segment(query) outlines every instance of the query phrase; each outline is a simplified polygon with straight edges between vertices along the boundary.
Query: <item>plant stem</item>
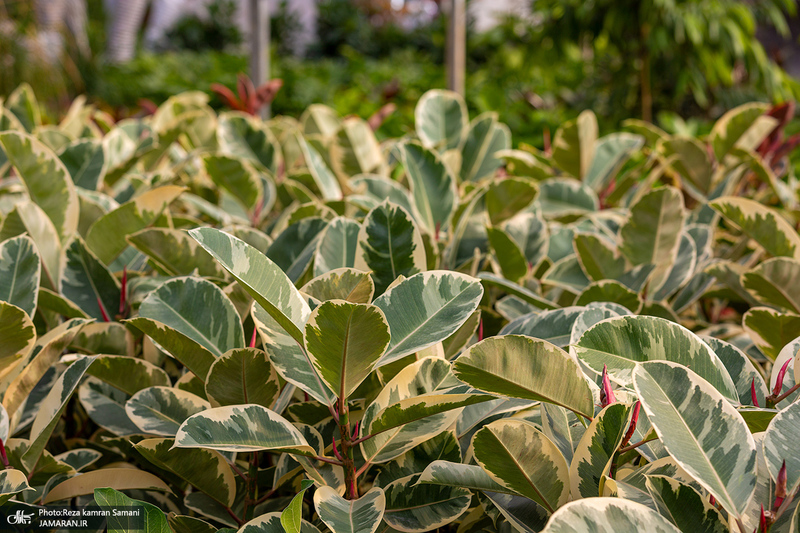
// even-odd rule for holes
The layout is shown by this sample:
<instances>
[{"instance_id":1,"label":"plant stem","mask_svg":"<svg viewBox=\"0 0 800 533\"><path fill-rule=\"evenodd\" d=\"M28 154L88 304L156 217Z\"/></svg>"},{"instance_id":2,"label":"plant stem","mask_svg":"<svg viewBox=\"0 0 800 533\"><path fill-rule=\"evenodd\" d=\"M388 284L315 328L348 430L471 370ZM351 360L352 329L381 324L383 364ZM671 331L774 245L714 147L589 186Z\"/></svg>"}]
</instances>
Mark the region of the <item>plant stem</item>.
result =
<instances>
[{"instance_id":1,"label":"plant stem","mask_svg":"<svg viewBox=\"0 0 800 533\"><path fill-rule=\"evenodd\" d=\"M619 453L624 453L628 451L630 451L648 442L659 439L657 438L659 437L651 437L653 438L646 439L622 448L619 451Z\"/></svg>"},{"instance_id":2,"label":"plant stem","mask_svg":"<svg viewBox=\"0 0 800 533\"><path fill-rule=\"evenodd\" d=\"M342 465L344 470L345 478L346 495L348 499L358 499L357 478L353 453L353 449L354 445L351 439L351 433L349 417L349 409L345 399L339 397L338 404L338 420L341 439L341 453L343 458Z\"/></svg>"},{"instance_id":3,"label":"plant stem","mask_svg":"<svg viewBox=\"0 0 800 533\"><path fill-rule=\"evenodd\" d=\"M785 399L790 395L799 389L800 389L800 383L797 383L785 393L771 400L773 406L778 403Z\"/></svg>"},{"instance_id":4,"label":"plant stem","mask_svg":"<svg viewBox=\"0 0 800 533\"><path fill-rule=\"evenodd\" d=\"M258 499L258 478L259 452L252 452L252 455L248 474L247 493L244 500L244 511L245 521L251 520L254 516L255 503Z\"/></svg>"},{"instance_id":5,"label":"plant stem","mask_svg":"<svg viewBox=\"0 0 800 533\"><path fill-rule=\"evenodd\" d=\"M336 465L342 466L344 463L340 461L321 456L315 456L314 459L323 462L331 464Z\"/></svg>"}]
</instances>

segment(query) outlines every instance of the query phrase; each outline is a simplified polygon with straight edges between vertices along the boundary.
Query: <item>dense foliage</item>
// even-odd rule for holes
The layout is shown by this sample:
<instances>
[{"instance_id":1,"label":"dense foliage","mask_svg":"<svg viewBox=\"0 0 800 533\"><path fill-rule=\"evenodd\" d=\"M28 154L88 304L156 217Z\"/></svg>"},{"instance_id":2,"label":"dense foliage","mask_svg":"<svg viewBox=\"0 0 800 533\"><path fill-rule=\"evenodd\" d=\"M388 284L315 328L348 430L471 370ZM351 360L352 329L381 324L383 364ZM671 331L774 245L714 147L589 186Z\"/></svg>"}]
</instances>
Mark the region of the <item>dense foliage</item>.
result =
<instances>
[{"instance_id":1,"label":"dense foliage","mask_svg":"<svg viewBox=\"0 0 800 533\"><path fill-rule=\"evenodd\" d=\"M798 185L788 156L800 139L783 135L795 108L749 104L730 111L702 138L672 136L645 122L627 121L625 130L600 137L592 111L560 126L546 152L512 142L511 130L490 113L469 119L463 99L444 91L429 91L419 100L408 136L378 142L368 121L315 104L300 117L263 121L241 113L214 113L202 92L175 95L148 117L117 122L79 99L59 124L44 124L31 88L22 85L0 108L0 454L0 499L29 507L56 502L76 505L145 502L148 511L146 531L315 533L575 531L794 532L798 529L800 474L800 364L800 236L797 231Z\"/></svg>"}]
</instances>

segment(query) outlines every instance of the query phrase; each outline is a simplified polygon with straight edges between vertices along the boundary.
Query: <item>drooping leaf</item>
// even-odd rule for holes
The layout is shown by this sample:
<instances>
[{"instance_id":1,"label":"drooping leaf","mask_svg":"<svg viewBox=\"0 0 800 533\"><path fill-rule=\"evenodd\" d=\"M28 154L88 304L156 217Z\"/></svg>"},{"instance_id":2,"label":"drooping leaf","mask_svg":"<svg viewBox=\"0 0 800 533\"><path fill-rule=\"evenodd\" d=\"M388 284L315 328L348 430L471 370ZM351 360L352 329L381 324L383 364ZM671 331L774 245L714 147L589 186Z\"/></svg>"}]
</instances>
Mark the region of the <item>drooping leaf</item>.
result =
<instances>
[{"instance_id":1,"label":"drooping leaf","mask_svg":"<svg viewBox=\"0 0 800 533\"><path fill-rule=\"evenodd\" d=\"M148 228L128 236L127 240L136 249L149 257L159 268L169 275L182 276L191 275L196 268L200 276L216 278L224 278L224 271L214 259L185 231L166 228Z\"/></svg>"},{"instance_id":2,"label":"drooping leaf","mask_svg":"<svg viewBox=\"0 0 800 533\"><path fill-rule=\"evenodd\" d=\"M511 493L516 492L501 485L496 481L480 466L438 460L430 463L425 469L416 483L421 484L434 484L458 487L474 490Z\"/></svg>"},{"instance_id":3,"label":"drooping leaf","mask_svg":"<svg viewBox=\"0 0 800 533\"><path fill-rule=\"evenodd\" d=\"M175 438L175 448L205 448L218 451L243 452L265 450L273 450L311 456L316 453L303 436L292 424L276 413L258 405L251 404L213 408L191 416L182 423Z\"/></svg>"},{"instance_id":4,"label":"drooping leaf","mask_svg":"<svg viewBox=\"0 0 800 533\"><path fill-rule=\"evenodd\" d=\"M391 334L391 339L388 349L379 362L378 366L384 365L431 346L447 338L459 328L475 310L483 294L483 288L477 279L455 272L431 271L417 274L408 278L384 293L374 301L374 305L381 309L385 315Z\"/></svg>"},{"instance_id":5,"label":"drooping leaf","mask_svg":"<svg viewBox=\"0 0 800 533\"><path fill-rule=\"evenodd\" d=\"M575 360L562 350L545 341L517 335L506 335L486 339L472 346L456 360L453 371L456 377L478 389L510 397L550 402L567 408L588 417L592 416L594 410L591 392ZM551 376L560 376L557 381Z\"/></svg>"},{"instance_id":6,"label":"drooping leaf","mask_svg":"<svg viewBox=\"0 0 800 533\"><path fill-rule=\"evenodd\" d=\"M368 376L389 345L390 338L389 329L383 312L378 307L367 304L355 304L340 300L331 300L322 304L313 311L305 327L305 345L313 364L320 376L331 390L336 392L338 397L343 400L350 396Z\"/></svg>"},{"instance_id":7,"label":"drooping leaf","mask_svg":"<svg viewBox=\"0 0 800 533\"><path fill-rule=\"evenodd\" d=\"M673 362L652 361L640 364L633 372L633 383L642 405L658 435L670 455L712 495L732 515L741 516L755 489L756 450L753 438L741 416L722 394L694 372Z\"/></svg>"},{"instance_id":8,"label":"drooping leaf","mask_svg":"<svg viewBox=\"0 0 800 533\"><path fill-rule=\"evenodd\" d=\"M228 270L247 291L296 342L302 342L302 329L310 313L308 305L291 282L276 264L265 257L262 253L238 239L218 230L210 228L198 228L189 232L226 270Z\"/></svg>"},{"instance_id":9,"label":"drooping leaf","mask_svg":"<svg viewBox=\"0 0 800 533\"><path fill-rule=\"evenodd\" d=\"M23 310L31 317L35 314L41 271L41 262L39 254L32 239L26 236L20 236L3 241L0 245L0 300L15 305Z\"/></svg>"}]
</instances>

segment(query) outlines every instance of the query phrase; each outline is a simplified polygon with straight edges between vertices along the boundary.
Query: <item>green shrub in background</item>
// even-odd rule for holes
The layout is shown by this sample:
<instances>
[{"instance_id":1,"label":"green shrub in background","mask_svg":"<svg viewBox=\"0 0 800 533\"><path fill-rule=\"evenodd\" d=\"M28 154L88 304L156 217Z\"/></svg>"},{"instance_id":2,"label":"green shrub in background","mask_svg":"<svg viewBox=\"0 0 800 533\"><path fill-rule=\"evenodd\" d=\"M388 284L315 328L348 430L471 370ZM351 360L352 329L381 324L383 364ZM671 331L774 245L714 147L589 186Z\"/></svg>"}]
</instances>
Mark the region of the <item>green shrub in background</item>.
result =
<instances>
[{"instance_id":1,"label":"green shrub in background","mask_svg":"<svg viewBox=\"0 0 800 533\"><path fill-rule=\"evenodd\" d=\"M35 511L40 504L145 504L146 531L270 533L481 532L796 532L800 521L800 379L800 250L798 184L790 157L800 138L785 136L795 107L751 103L732 109L700 137L673 135L640 120L626 120L623 130L601 135L593 111L561 124L545 152L519 142L493 112L471 117L461 97L439 89L422 94L404 136L379 141L368 122L315 103L297 119L280 115L267 122L238 112L214 112L205 93L187 92L170 98L150 116L118 121L79 98L58 124L45 124L31 87L21 86L0 108L0 396L0 498Z\"/></svg>"}]
</instances>

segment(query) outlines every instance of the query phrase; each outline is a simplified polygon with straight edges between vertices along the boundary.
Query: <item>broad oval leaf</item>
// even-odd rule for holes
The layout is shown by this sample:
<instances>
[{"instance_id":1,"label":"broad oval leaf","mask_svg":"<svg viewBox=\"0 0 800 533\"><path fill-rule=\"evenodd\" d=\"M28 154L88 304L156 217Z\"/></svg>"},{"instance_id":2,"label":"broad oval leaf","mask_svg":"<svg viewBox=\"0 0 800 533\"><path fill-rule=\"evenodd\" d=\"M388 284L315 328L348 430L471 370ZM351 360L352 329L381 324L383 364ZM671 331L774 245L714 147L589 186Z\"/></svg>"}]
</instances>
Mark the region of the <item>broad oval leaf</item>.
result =
<instances>
[{"instance_id":1,"label":"broad oval leaf","mask_svg":"<svg viewBox=\"0 0 800 533\"><path fill-rule=\"evenodd\" d=\"M672 361L690 367L720 391L727 398L738 403L736 386L722 363L710 347L697 336L682 326L662 318L647 316L621 316L607 319L595 325L583 334L574 349L578 357L599 375L606 365L611 378L624 385L630 385L632 372L641 362L657 360Z\"/></svg>"},{"instance_id":2,"label":"broad oval leaf","mask_svg":"<svg viewBox=\"0 0 800 533\"><path fill-rule=\"evenodd\" d=\"M94 499L101 508L105 508L110 512L115 507L127 507L140 506L144 508L145 517L143 533L171 533L165 514L162 510L152 504L131 499L122 493L117 491L112 488L98 488L94 490ZM131 529L131 523L133 519L126 517L114 517L109 519L107 526L108 528L108 533L128 533Z\"/></svg>"},{"instance_id":3,"label":"broad oval leaf","mask_svg":"<svg viewBox=\"0 0 800 533\"><path fill-rule=\"evenodd\" d=\"M692 487L675 479L660 475L647 476L646 486L660 513L671 521L683 531L696 531L700 533L725 533L729 530L721 513L699 493Z\"/></svg>"},{"instance_id":4,"label":"broad oval leaf","mask_svg":"<svg viewBox=\"0 0 800 533\"><path fill-rule=\"evenodd\" d=\"M794 229L779 213L755 200L739 197L727 196L710 201L709 205L724 217L742 230L742 232L762 246L770 255L791 257L800 260L800 237Z\"/></svg>"},{"instance_id":5,"label":"broad oval leaf","mask_svg":"<svg viewBox=\"0 0 800 533\"><path fill-rule=\"evenodd\" d=\"M174 388L157 386L143 389L132 396L125 405L125 410L131 421L145 433L170 437L175 436L184 421L192 415L206 410L210 407L209 403L197 396L186 391Z\"/></svg>"},{"instance_id":6,"label":"broad oval leaf","mask_svg":"<svg viewBox=\"0 0 800 533\"><path fill-rule=\"evenodd\" d=\"M19 360L25 356L33 347L36 340L36 334L33 322L29 316L21 308L6 302L0 302L0 337L3 341L0 345L0 377L6 376ZM8 402L4 397L4 406Z\"/></svg>"},{"instance_id":7,"label":"broad oval leaf","mask_svg":"<svg viewBox=\"0 0 800 533\"><path fill-rule=\"evenodd\" d=\"M507 492L511 494L517 492L506 488L493 479L481 466L438 460L431 462L425 469L416 483L421 484L434 484L465 488L472 490L498 492Z\"/></svg>"},{"instance_id":8,"label":"broad oval leaf","mask_svg":"<svg viewBox=\"0 0 800 533\"><path fill-rule=\"evenodd\" d=\"M212 364L206 380L205 391L208 399L213 406L237 405L242 404L257 404L268 408L272 407L280 392L280 385L277 374L270 363L266 353L254 348L230 349Z\"/></svg>"},{"instance_id":9,"label":"broad oval leaf","mask_svg":"<svg viewBox=\"0 0 800 533\"><path fill-rule=\"evenodd\" d=\"M253 404L212 408L189 417L181 425L175 438L175 447L184 448L205 448L219 451L238 452L247 452L263 450L272 450L307 455L316 455L315 451L308 443L299 430L278 414L264 407Z\"/></svg>"},{"instance_id":10,"label":"broad oval leaf","mask_svg":"<svg viewBox=\"0 0 800 533\"><path fill-rule=\"evenodd\" d=\"M317 243L314 259L314 276L319 276L336 269L354 266L360 226L356 221L343 217L336 217L328 223Z\"/></svg>"},{"instance_id":11,"label":"broad oval leaf","mask_svg":"<svg viewBox=\"0 0 800 533\"><path fill-rule=\"evenodd\" d=\"M800 313L800 261L785 257L775 257L759 264L751 270L743 274L741 280L742 286L749 291L758 300L764 304L781 308L796 313Z\"/></svg>"},{"instance_id":12,"label":"broad oval leaf","mask_svg":"<svg viewBox=\"0 0 800 533\"><path fill-rule=\"evenodd\" d=\"M769 472L773 480L777 479L779 471L785 460L786 464L787 487L785 492L792 495L800 484L800 458L796 452L797 446L800 441L800 402L795 401L776 415L769 424L763 439L763 450Z\"/></svg>"},{"instance_id":13,"label":"broad oval leaf","mask_svg":"<svg viewBox=\"0 0 800 533\"><path fill-rule=\"evenodd\" d=\"M569 503L558 510L548 522L542 533L574 533L577 524L581 524L586 530L595 533L630 533L635 532L662 533L681 533L674 525L657 513L644 505L616 497L600 497L579 500Z\"/></svg>"},{"instance_id":14,"label":"broad oval leaf","mask_svg":"<svg viewBox=\"0 0 800 533\"><path fill-rule=\"evenodd\" d=\"M133 489L172 492L166 484L153 474L133 468L104 468L75 476L55 486L41 502L45 504L56 501L70 499L84 495L93 494L94 490L101 488L106 488L122 490L129 490Z\"/></svg>"},{"instance_id":15,"label":"broad oval leaf","mask_svg":"<svg viewBox=\"0 0 800 533\"><path fill-rule=\"evenodd\" d=\"M281 521L281 513L275 512L263 514L244 524L238 531L238 533L292 533L286 531ZM306 520L301 520L299 529L300 533L320 533L318 528Z\"/></svg>"},{"instance_id":16,"label":"broad oval leaf","mask_svg":"<svg viewBox=\"0 0 800 533\"><path fill-rule=\"evenodd\" d=\"M225 272L213 258L185 231L166 228L148 228L127 236L127 240L136 249L146 255L161 270L169 275L184 276L191 275L196 268L199 275L216 278L223 278Z\"/></svg>"},{"instance_id":17,"label":"broad oval leaf","mask_svg":"<svg viewBox=\"0 0 800 533\"><path fill-rule=\"evenodd\" d=\"M202 278L187 277L173 279L164 283L146 297L139 309L140 316L159 322L179 332L197 343L217 357L232 349L244 347L244 334L238 313L228 297L216 285Z\"/></svg>"},{"instance_id":18,"label":"broad oval leaf","mask_svg":"<svg viewBox=\"0 0 800 533\"><path fill-rule=\"evenodd\" d=\"M422 145L411 142L401 144L399 148L402 161L407 173L416 210L419 216L419 220L429 235L438 234L440 228L445 231L449 226L452 215L457 203L456 194L456 180L445 164L435 152L425 149Z\"/></svg>"},{"instance_id":19,"label":"broad oval leaf","mask_svg":"<svg viewBox=\"0 0 800 533\"><path fill-rule=\"evenodd\" d=\"M218 230L210 228L200 228L189 231L191 236L196 240L231 273L245 289L274 319L293 338L298 342L302 342L302 329L310 313L309 307L292 283L279 267L260 252L239 239Z\"/></svg>"},{"instance_id":20,"label":"broad oval leaf","mask_svg":"<svg viewBox=\"0 0 800 533\"><path fill-rule=\"evenodd\" d=\"M556 346L563 348L570 344L571 332L576 319L585 311L585 307L571 306L558 309L532 313L524 315L514 320L502 328L500 335L523 335L548 341Z\"/></svg>"},{"instance_id":21,"label":"broad oval leaf","mask_svg":"<svg viewBox=\"0 0 800 533\"><path fill-rule=\"evenodd\" d=\"M306 294L322 302L335 299L344 300L354 303L371 303L375 288L374 282L368 273L349 268L343 268L330 271L313 279L301 288L301 292Z\"/></svg>"},{"instance_id":22,"label":"broad oval leaf","mask_svg":"<svg viewBox=\"0 0 800 533\"><path fill-rule=\"evenodd\" d=\"M59 292L64 296L76 304L89 316L98 320L107 320L113 318L119 308L120 296L120 287L118 282L110 271L86 245L80 237L76 236L72 241L65 246L64 258L59 277Z\"/></svg>"},{"instance_id":23,"label":"broad oval leaf","mask_svg":"<svg viewBox=\"0 0 800 533\"><path fill-rule=\"evenodd\" d=\"M305 327L305 347L315 368L328 387L343 401L367 378L385 351L390 341L389 329L383 312L377 306L366 304L356 304L340 300L331 300L322 304L313 311Z\"/></svg>"},{"instance_id":24,"label":"broad oval leaf","mask_svg":"<svg viewBox=\"0 0 800 533\"><path fill-rule=\"evenodd\" d=\"M694 372L673 362L652 361L640 364L633 372L633 383L642 405L664 446L673 458L707 490L713 495L728 512L735 516L741 516L755 489L756 479L756 455L755 442L742 417L723 395Z\"/></svg>"},{"instance_id":25,"label":"broad oval leaf","mask_svg":"<svg viewBox=\"0 0 800 533\"><path fill-rule=\"evenodd\" d=\"M430 149L435 148L443 151L460 147L466 135L469 123L467 108L463 99L458 93L437 89L425 92L417 103L414 113L416 132L425 147Z\"/></svg>"},{"instance_id":26,"label":"broad oval leaf","mask_svg":"<svg viewBox=\"0 0 800 533\"><path fill-rule=\"evenodd\" d=\"M410 533L424 533L433 529L445 526L458 518L469 508L472 498L471 493L464 488L460 488L416 483L420 475L412 475L394 481L383 488L387 505L382 519L395 530Z\"/></svg>"},{"instance_id":27,"label":"broad oval leaf","mask_svg":"<svg viewBox=\"0 0 800 533\"><path fill-rule=\"evenodd\" d=\"M751 307L744 315L742 325L752 341L759 350L770 359L774 360L785 346L800 335L800 316L792 313L783 313L770 308L762 307Z\"/></svg>"},{"instance_id":28,"label":"broad oval leaf","mask_svg":"<svg viewBox=\"0 0 800 533\"><path fill-rule=\"evenodd\" d=\"M387 350L377 366L384 365L429 347L447 338L456 331L476 309L483 295L483 289L479 280L460 273L444 271L430 271L414 275L388 290L374 301L374 305L381 309L384 313L391 332L391 340Z\"/></svg>"},{"instance_id":29,"label":"broad oval leaf","mask_svg":"<svg viewBox=\"0 0 800 533\"><path fill-rule=\"evenodd\" d=\"M373 488L357 500L344 500L332 487L324 486L318 488L314 495L314 504L321 520L330 528L333 533L375 533L383 517L386 505L386 499L383 490L377 487Z\"/></svg>"},{"instance_id":30,"label":"broad oval leaf","mask_svg":"<svg viewBox=\"0 0 800 533\"><path fill-rule=\"evenodd\" d=\"M456 360L453 371L456 377L478 389L510 397L548 402L560 405L586 417L591 417L594 412L592 394L575 359L551 343L523 336L507 335L488 338L472 346Z\"/></svg>"},{"instance_id":31,"label":"broad oval leaf","mask_svg":"<svg viewBox=\"0 0 800 533\"><path fill-rule=\"evenodd\" d=\"M520 420L505 419L493 422L479 430L473 437L472 443L476 462L499 484L537 502L551 513L568 501L570 491L568 466L563 456L556 446L530 423Z\"/></svg>"}]
</instances>

